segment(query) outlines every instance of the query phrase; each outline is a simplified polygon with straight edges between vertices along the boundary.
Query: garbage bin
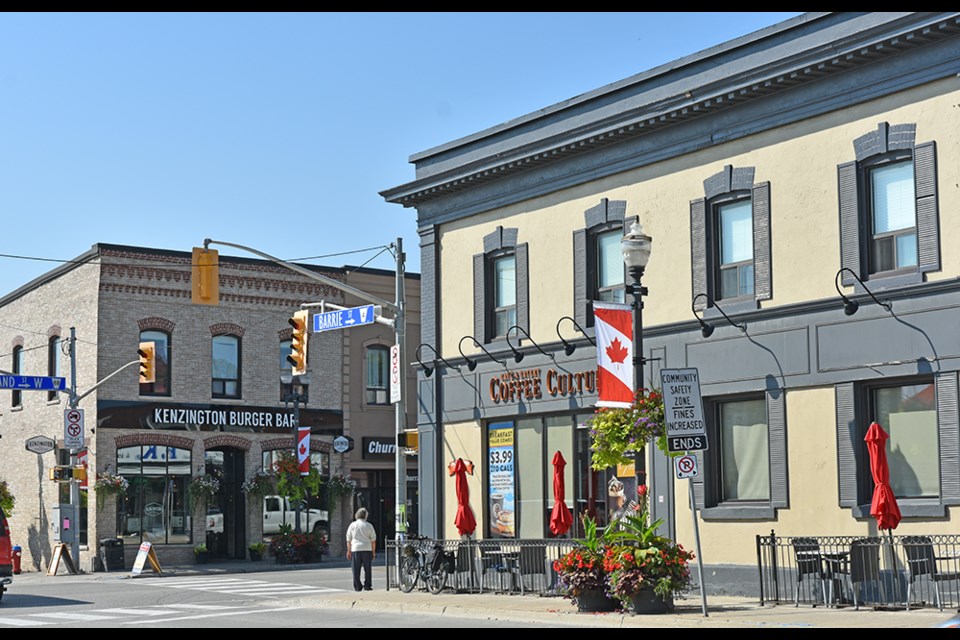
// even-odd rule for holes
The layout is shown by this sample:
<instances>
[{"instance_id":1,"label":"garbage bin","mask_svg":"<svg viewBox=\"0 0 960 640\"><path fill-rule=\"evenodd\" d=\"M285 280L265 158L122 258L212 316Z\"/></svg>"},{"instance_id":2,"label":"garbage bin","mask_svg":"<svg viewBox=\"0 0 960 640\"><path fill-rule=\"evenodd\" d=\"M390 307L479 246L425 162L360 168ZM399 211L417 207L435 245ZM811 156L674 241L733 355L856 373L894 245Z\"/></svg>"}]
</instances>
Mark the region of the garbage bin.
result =
<instances>
[{"instance_id":1,"label":"garbage bin","mask_svg":"<svg viewBox=\"0 0 960 640\"><path fill-rule=\"evenodd\" d=\"M21 574L21 566L22 548L18 545L12 546L12 561L13 573L17 575Z\"/></svg>"},{"instance_id":2,"label":"garbage bin","mask_svg":"<svg viewBox=\"0 0 960 640\"><path fill-rule=\"evenodd\" d=\"M117 570L124 570L124 561L123 540L119 538L100 539L100 546L101 560L106 571Z\"/></svg>"}]
</instances>

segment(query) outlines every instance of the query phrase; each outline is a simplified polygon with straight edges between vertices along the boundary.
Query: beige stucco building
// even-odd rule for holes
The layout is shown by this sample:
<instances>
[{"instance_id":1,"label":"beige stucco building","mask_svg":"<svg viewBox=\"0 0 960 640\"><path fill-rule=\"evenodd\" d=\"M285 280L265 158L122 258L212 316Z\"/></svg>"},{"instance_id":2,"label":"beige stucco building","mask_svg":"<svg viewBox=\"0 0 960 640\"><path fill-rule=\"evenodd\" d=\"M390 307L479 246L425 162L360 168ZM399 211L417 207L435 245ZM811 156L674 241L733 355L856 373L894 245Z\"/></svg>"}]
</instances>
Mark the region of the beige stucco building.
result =
<instances>
[{"instance_id":1,"label":"beige stucco building","mask_svg":"<svg viewBox=\"0 0 960 640\"><path fill-rule=\"evenodd\" d=\"M480 537L548 538L552 455L560 450L568 462L566 501L575 514L610 515L606 485L612 475L650 485L654 517L664 517L663 531L694 549L694 520L686 494L694 489L703 562L715 589L750 590L757 585L757 535L877 535L869 510L873 486L863 437L873 420L890 434L891 481L904 517L896 533L956 534L955 510L960 501L960 442L957 407L960 348L954 323L960 299L960 257L949 250L958 233L960 17L955 13L840 13L809 13L413 156L415 180L381 192L387 201L415 209L422 240L423 338L441 358L431 377L420 375L421 515L426 530L451 539L457 502L446 465L460 457L478 463L469 489ZM619 253L619 241L636 219L654 243L643 277L643 385L660 388L661 369L698 369L708 447L696 452L699 476L678 480L671 459L650 448L632 469L591 470L589 424L597 397L591 374L597 364L591 300L631 302L630 282ZM516 525L505 531L495 518L503 491L509 492ZM522 393L503 395L511 380L529 381ZM844 313L847 299L860 304L857 313ZM505 450L516 464L500 464Z\"/></svg>"}]
</instances>

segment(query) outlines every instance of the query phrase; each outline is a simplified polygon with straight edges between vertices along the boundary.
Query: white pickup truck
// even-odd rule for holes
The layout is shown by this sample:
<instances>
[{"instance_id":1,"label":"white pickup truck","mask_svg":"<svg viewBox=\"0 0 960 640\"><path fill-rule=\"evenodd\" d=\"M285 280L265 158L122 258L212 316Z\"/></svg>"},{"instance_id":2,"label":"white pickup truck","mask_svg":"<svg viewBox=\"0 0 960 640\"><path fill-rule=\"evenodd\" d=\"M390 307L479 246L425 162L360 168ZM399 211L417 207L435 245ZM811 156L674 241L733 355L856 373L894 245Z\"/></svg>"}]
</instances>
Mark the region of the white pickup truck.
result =
<instances>
[{"instance_id":1,"label":"white pickup truck","mask_svg":"<svg viewBox=\"0 0 960 640\"><path fill-rule=\"evenodd\" d=\"M295 506L286 498L274 495L268 495L263 498L263 535L271 535L279 533L281 525L288 524L296 531L296 513ZM329 524L328 511L308 508L306 502L302 502L300 512L300 531L304 533L311 533L318 530L323 531L329 540Z\"/></svg>"}]
</instances>

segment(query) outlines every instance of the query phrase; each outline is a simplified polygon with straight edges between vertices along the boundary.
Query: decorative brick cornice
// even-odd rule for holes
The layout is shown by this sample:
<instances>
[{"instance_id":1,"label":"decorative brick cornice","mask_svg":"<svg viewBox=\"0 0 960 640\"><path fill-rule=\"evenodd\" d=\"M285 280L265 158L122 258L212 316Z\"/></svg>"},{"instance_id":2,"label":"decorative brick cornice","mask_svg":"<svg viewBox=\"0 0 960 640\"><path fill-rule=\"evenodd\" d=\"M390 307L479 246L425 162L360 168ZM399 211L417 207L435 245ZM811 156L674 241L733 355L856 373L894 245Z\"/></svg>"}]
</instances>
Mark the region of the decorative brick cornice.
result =
<instances>
[{"instance_id":1,"label":"decorative brick cornice","mask_svg":"<svg viewBox=\"0 0 960 640\"><path fill-rule=\"evenodd\" d=\"M172 434L155 432L143 432L139 433L120 435L116 437L114 441L117 449L133 446L142 445L156 445L173 447L182 449L191 450L193 446L193 442L192 438Z\"/></svg>"},{"instance_id":2,"label":"decorative brick cornice","mask_svg":"<svg viewBox=\"0 0 960 640\"><path fill-rule=\"evenodd\" d=\"M219 434L203 440L204 449L207 450L219 447L230 447L249 451L251 447L251 442L243 437L231 434Z\"/></svg>"},{"instance_id":3,"label":"decorative brick cornice","mask_svg":"<svg viewBox=\"0 0 960 640\"><path fill-rule=\"evenodd\" d=\"M156 330L165 332L169 334L173 333L175 325L173 321L164 318L156 317L149 317L138 320L139 331Z\"/></svg>"},{"instance_id":4,"label":"decorative brick cornice","mask_svg":"<svg viewBox=\"0 0 960 640\"><path fill-rule=\"evenodd\" d=\"M210 331L212 336L231 335L242 337L245 331L244 328L236 324L227 322L217 323L210 326Z\"/></svg>"},{"instance_id":5,"label":"decorative brick cornice","mask_svg":"<svg viewBox=\"0 0 960 640\"><path fill-rule=\"evenodd\" d=\"M290 437L279 437L261 441L261 447L264 452L285 449L293 452L294 439L291 435ZM310 443L310 449L317 452L328 453L332 450L332 445L315 437L311 436Z\"/></svg>"},{"instance_id":6,"label":"decorative brick cornice","mask_svg":"<svg viewBox=\"0 0 960 640\"><path fill-rule=\"evenodd\" d=\"M50 338L56 336L58 337L62 335L62 328L58 325L52 325L47 331L47 337Z\"/></svg>"}]
</instances>

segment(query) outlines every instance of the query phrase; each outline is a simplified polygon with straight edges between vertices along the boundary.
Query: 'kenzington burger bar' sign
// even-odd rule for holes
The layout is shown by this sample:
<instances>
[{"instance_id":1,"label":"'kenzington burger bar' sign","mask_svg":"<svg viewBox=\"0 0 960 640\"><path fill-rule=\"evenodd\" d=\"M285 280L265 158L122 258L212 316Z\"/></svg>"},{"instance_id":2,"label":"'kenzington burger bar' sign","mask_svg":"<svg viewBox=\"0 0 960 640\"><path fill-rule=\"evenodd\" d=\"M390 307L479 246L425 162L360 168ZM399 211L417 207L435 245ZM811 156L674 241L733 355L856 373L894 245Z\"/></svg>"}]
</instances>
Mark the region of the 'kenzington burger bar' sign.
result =
<instances>
[{"instance_id":1,"label":"'kenzington burger bar' sign","mask_svg":"<svg viewBox=\"0 0 960 640\"><path fill-rule=\"evenodd\" d=\"M550 397L578 396L596 393L596 369L580 372L568 372L555 369L541 369L537 368L510 372L492 376L489 382L489 397L495 404L537 400L543 398L545 394Z\"/></svg>"}]
</instances>

